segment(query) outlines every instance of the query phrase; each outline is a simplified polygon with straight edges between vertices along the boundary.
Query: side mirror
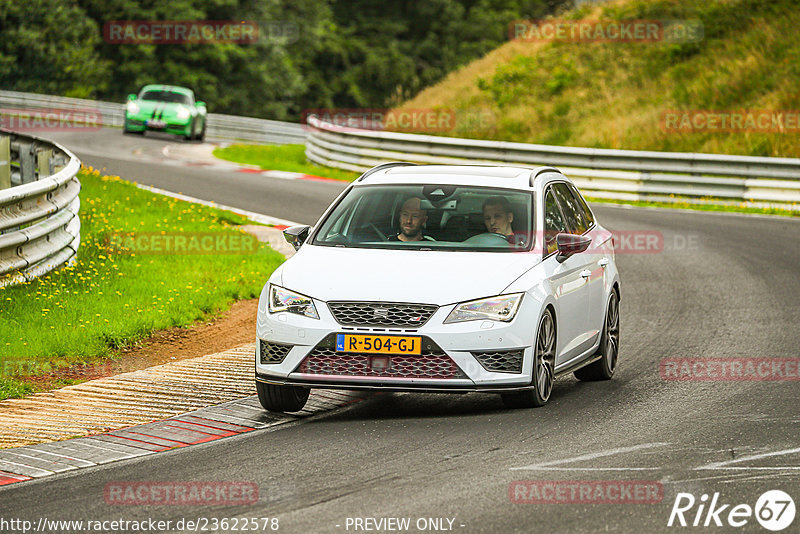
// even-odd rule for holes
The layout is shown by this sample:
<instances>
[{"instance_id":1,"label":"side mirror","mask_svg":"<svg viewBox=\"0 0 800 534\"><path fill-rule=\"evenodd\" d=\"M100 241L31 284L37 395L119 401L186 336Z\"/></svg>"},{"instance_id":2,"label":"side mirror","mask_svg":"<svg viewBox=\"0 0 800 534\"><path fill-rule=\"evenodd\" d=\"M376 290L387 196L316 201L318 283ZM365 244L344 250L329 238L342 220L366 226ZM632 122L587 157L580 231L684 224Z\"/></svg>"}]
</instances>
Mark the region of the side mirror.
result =
<instances>
[{"instance_id":1,"label":"side mirror","mask_svg":"<svg viewBox=\"0 0 800 534\"><path fill-rule=\"evenodd\" d=\"M283 234L287 242L289 242L297 251L308 237L311 227L307 225L300 225L287 228L283 231Z\"/></svg>"},{"instance_id":2,"label":"side mirror","mask_svg":"<svg viewBox=\"0 0 800 534\"><path fill-rule=\"evenodd\" d=\"M588 236L560 233L556 237L558 254L557 254L556 258L559 263L563 262L572 255L586 251L591 243L592 238Z\"/></svg>"},{"instance_id":3,"label":"side mirror","mask_svg":"<svg viewBox=\"0 0 800 534\"><path fill-rule=\"evenodd\" d=\"M195 107L206 107L206 103L203 101L196 101L195 105L197 106Z\"/></svg>"},{"instance_id":4,"label":"side mirror","mask_svg":"<svg viewBox=\"0 0 800 534\"><path fill-rule=\"evenodd\" d=\"M137 99L137 95L135 94L130 94L127 96L127 100L130 101L132 101Z\"/></svg>"}]
</instances>

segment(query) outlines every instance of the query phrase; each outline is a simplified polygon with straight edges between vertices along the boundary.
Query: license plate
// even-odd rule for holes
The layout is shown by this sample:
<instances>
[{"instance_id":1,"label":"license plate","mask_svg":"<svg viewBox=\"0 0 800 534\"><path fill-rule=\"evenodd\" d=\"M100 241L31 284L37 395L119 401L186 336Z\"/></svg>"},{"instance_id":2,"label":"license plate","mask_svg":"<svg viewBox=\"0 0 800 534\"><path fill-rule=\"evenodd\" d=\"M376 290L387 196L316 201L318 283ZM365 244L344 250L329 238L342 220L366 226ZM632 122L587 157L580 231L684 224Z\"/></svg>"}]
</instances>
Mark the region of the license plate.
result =
<instances>
[{"instance_id":1,"label":"license plate","mask_svg":"<svg viewBox=\"0 0 800 534\"><path fill-rule=\"evenodd\" d=\"M400 354L421 355L422 351L421 337L403 336L365 335L357 334L337 334L336 345L336 352L343 352L377 354Z\"/></svg>"},{"instance_id":2,"label":"license plate","mask_svg":"<svg viewBox=\"0 0 800 534\"><path fill-rule=\"evenodd\" d=\"M145 124L149 127L156 128L164 128L166 127L166 123L164 121L156 120L147 120Z\"/></svg>"}]
</instances>

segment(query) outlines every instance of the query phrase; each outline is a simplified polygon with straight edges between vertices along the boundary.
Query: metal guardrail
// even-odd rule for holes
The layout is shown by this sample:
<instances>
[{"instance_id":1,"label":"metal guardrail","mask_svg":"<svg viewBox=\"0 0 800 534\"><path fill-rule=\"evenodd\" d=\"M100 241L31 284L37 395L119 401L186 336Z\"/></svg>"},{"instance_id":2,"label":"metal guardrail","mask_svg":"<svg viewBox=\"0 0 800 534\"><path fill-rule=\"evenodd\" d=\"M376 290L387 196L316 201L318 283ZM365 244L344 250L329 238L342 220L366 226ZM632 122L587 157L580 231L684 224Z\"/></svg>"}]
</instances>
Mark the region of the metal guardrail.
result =
<instances>
[{"instance_id":1,"label":"metal guardrail","mask_svg":"<svg viewBox=\"0 0 800 534\"><path fill-rule=\"evenodd\" d=\"M124 104L10 91L0 91L0 115L26 110L55 112L60 111L81 113L81 118L97 121L97 126L115 127L122 128L124 120ZM306 130L302 124L220 114L208 113L207 137L218 140L240 140L260 143L281 144L301 144L305 142Z\"/></svg>"},{"instance_id":2,"label":"metal guardrail","mask_svg":"<svg viewBox=\"0 0 800 534\"><path fill-rule=\"evenodd\" d=\"M418 163L520 165L531 166L556 165L591 197L631 200L684 200L676 197L714 198L726 203L742 203L756 205L779 203L783 206L800 210L800 192L800 159L582 148L467 139L345 128L309 116L306 154L309 160L319 164L360 172L380 163L399 160Z\"/></svg>"},{"instance_id":3,"label":"metal guardrail","mask_svg":"<svg viewBox=\"0 0 800 534\"><path fill-rule=\"evenodd\" d=\"M69 151L57 144L38 138L0 130L0 286L9 285L29 281L70 261L75 257L80 244L79 193L81 187L76 175L80 168L80 161Z\"/></svg>"}]
</instances>

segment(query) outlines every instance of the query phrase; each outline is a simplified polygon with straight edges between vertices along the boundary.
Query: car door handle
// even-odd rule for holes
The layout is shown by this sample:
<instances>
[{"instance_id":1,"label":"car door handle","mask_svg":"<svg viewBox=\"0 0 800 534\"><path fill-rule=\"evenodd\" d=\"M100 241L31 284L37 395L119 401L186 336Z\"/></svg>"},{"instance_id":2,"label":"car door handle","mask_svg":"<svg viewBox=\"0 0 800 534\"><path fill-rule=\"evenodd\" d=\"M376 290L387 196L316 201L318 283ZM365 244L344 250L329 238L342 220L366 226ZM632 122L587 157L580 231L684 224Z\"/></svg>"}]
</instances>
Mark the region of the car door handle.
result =
<instances>
[{"instance_id":1,"label":"car door handle","mask_svg":"<svg viewBox=\"0 0 800 534\"><path fill-rule=\"evenodd\" d=\"M601 258L603 259L599 260L599 266L603 268L607 267L610 262L611 261L607 258Z\"/></svg>"},{"instance_id":2,"label":"car door handle","mask_svg":"<svg viewBox=\"0 0 800 534\"><path fill-rule=\"evenodd\" d=\"M585 279L587 279L591 276L592 272L590 270L586 269L586 270L581 271L580 276Z\"/></svg>"}]
</instances>

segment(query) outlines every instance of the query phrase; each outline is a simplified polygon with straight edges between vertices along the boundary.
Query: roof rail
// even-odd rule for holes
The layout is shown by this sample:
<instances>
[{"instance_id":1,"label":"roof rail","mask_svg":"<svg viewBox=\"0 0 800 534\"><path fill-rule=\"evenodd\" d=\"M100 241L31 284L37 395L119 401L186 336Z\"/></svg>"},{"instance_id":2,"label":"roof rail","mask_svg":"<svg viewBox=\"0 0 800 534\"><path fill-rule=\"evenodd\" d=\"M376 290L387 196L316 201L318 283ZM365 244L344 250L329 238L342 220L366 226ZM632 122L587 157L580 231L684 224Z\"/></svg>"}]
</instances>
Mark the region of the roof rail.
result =
<instances>
[{"instance_id":1,"label":"roof rail","mask_svg":"<svg viewBox=\"0 0 800 534\"><path fill-rule=\"evenodd\" d=\"M396 162L388 162L377 165L369 169L362 174L356 181L361 181L366 178L370 175L378 171L394 167L404 166L408 166L417 165L416 163L395 161Z\"/></svg>"},{"instance_id":2,"label":"roof rail","mask_svg":"<svg viewBox=\"0 0 800 534\"><path fill-rule=\"evenodd\" d=\"M557 173L562 174L560 170L554 167L546 166L541 166L543 167L538 167L533 170L531 174L530 182L530 186L533 187L536 178L540 175L547 172L553 172Z\"/></svg>"}]
</instances>

